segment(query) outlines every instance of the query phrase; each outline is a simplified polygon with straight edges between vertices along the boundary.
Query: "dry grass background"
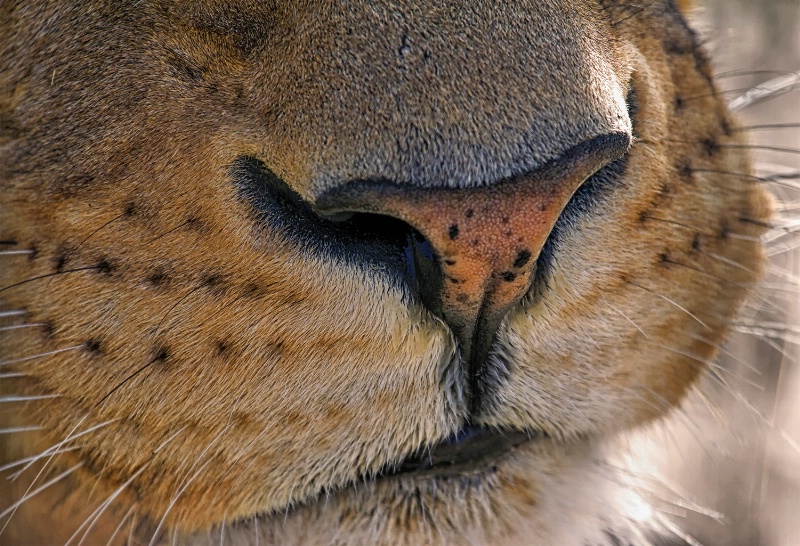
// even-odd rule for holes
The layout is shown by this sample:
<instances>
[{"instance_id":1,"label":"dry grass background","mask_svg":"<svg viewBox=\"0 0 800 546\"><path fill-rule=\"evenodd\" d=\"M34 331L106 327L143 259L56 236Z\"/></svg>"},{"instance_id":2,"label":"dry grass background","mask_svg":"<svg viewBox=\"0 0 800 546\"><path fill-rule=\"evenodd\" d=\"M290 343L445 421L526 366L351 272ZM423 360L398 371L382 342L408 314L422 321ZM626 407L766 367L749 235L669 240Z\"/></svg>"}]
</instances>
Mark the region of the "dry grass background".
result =
<instances>
[{"instance_id":1,"label":"dry grass background","mask_svg":"<svg viewBox=\"0 0 800 546\"><path fill-rule=\"evenodd\" d=\"M787 173L790 177L769 184L779 201L776 225L767 238L771 263L763 288L753 297L748 314L736 325L737 332L722 351L721 366L703 388L709 399L695 398L677 418L677 426L657 431L671 448L656 459L659 471L666 469L668 487L659 494L659 507L692 536L684 538L706 546L800 546L800 249L800 177L790 175L800 171L800 0L699 0L692 20L707 43L721 87L732 105L742 105L741 96L781 83L785 91L749 105L736 112L748 132L758 176L767 177Z\"/></svg>"}]
</instances>

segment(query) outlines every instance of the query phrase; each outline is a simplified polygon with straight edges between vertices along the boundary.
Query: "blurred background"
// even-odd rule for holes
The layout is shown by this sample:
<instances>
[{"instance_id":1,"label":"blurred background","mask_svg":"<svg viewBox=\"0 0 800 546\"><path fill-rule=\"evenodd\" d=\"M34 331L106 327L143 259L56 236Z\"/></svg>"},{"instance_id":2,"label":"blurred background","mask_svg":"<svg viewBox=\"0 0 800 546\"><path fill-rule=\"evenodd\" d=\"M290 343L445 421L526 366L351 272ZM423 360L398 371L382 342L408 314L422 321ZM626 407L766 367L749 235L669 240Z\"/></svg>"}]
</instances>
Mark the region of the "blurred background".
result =
<instances>
[{"instance_id":1,"label":"blurred background","mask_svg":"<svg viewBox=\"0 0 800 546\"><path fill-rule=\"evenodd\" d=\"M751 153L760 183L768 185L778 199L774 226L766 237L771 264L762 288L752 297L744 317L735 324L735 333L721 352L721 366L703 384L702 395L694 396L671 426L658 427L655 441L671 446L639 464L642 473L656 472L667 477L661 485L652 485L657 507L687 534L675 544L700 544L704 546L800 546L800 188L800 39L800 0L697 0L690 20L699 32L711 56L718 82L753 146Z\"/></svg>"}]
</instances>

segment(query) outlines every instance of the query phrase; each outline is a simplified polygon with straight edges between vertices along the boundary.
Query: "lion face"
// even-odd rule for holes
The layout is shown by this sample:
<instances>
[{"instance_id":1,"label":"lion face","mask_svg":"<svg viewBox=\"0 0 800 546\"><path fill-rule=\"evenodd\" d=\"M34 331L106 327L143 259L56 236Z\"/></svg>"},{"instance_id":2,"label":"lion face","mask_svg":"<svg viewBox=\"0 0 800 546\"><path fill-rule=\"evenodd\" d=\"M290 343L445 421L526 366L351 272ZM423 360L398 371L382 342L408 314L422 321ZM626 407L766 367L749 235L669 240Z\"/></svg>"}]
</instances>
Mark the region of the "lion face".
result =
<instances>
[{"instance_id":1,"label":"lion face","mask_svg":"<svg viewBox=\"0 0 800 546\"><path fill-rule=\"evenodd\" d=\"M138 517L137 529L155 540L233 524L234 537L257 536L279 543L524 542L535 536L544 544L581 544L634 536L636 523L621 510L618 489L596 458L602 445L616 434L664 415L679 402L712 356L761 265L758 238L770 208L736 145L738 138L691 32L670 1L639 8L616 2L561 1L518 4L385 2L325 3L167 2L10 6L3 8L0 158L2 174L0 310L22 317L14 330L1 331L3 365L11 375L2 386L27 402L7 422L42 427L21 449L46 454L38 463L69 471L77 483L97 483L106 506L82 532L106 514Z\"/></svg>"}]
</instances>

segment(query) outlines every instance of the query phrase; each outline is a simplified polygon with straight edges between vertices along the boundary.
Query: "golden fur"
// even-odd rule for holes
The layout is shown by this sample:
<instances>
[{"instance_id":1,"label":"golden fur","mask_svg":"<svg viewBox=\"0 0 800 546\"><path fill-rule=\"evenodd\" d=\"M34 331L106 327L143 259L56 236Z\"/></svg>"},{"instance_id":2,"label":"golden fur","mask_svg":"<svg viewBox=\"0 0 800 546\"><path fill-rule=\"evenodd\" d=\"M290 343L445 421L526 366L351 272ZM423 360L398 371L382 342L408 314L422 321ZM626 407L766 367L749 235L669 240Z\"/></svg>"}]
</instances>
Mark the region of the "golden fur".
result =
<instances>
[{"instance_id":1,"label":"golden fur","mask_svg":"<svg viewBox=\"0 0 800 546\"><path fill-rule=\"evenodd\" d=\"M12 329L0 330L0 385L7 396L36 398L4 404L1 426L38 429L2 437L8 462L55 448L2 491L4 509L69 468L71 474L15 509L0 538L14 544L116 540L190 542L211 528L235 541L286 544L601 544L636 540L649 525L630 516L623 479L599 460L616 434L659 418L680 402L727 332L727 326L762 267L758 239L770 211L768 198L747 174L748 158L730 145L740 142L693 35L670 0L635 7L626 2L569 0L523 3L356 2L347 6L323 2L165 2L7 2L0 6L0 249L0 315ZM479 408L471 407L454 332L382 265L308 247L261 217L231 179L238 158L257 158L309 204L348 181L383 177L427 188L476 188L536 169L577 143L612 129L634 133L621 180L560 228L546 277L510 310L497 333ZM546 434L500 457L485 469L465 476L369 478L457 431L469 419L477 424ZM633 92L637 102L630 121L624 102Z\"/></svg>"}]
</instances>

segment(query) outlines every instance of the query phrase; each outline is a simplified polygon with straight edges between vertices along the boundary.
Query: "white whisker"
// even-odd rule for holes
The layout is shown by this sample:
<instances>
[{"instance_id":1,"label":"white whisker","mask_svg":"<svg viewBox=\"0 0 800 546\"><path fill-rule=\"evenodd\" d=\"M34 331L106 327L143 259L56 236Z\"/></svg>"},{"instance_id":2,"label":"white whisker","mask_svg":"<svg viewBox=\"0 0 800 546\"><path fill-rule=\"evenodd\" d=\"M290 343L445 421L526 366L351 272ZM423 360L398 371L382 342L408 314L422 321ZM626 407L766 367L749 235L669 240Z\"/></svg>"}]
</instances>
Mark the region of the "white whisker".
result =
<instances>
[{"instance_id":1,"label":"white whisker","mask_svg":"<svg viewBox=\"0 0 800 546\"><path fill-rule=\"evenodd\" d=\"M27 314L27 310L15 310L11 311L0 311L0 318L12 317L17 316L21 316Z\"/></svg>"},{"instance_id":2,"label":"white whisker","mask_svg":"<svg viewBox=\"0 0 800 546\"><path fill-rule=\"evenodd\" d=\"M2 518L15 513L18 508L28 500L38 494L62 480L83 466L83 463L78 463L35 489L26 493L24 496L0 513L0 518ZM9 518L0 530L0 534L4 531L11 518Z\"/></svg>"},{"instance_id":3,"label":"white whisker","mask_svg":"<svg viewBox=\"0 0 800 546\"><path fill-rule=\"evenodd\" d=\"M17 396L13 395L5 396L0 396L0 403L17 403L31 401L50 399L56 398L62 395L52 394L54 395Z\"/></svg>"},{"instance_id":4,"label":"white whisker","mask_svg":"<svg viewBox=\"0 0 800 546\"><path fill-rule=\"evenodd\" d=\"M0 472L5 472L3 471L9 470L17 466L23 465L31 461L39 460L40 454L32 456L26 457L13 462L8 463L0 467ZM64 448L56 453L63 453L75 450L79 448L76 446L72 446L74 447Z\"/></svg>"},{"instance_id":5,"label":"white whisker","mask_svg":"<svg viewBox=\"0 0 800 546\"><path fill-rule=\"evenodd\" d=\"M156 528L150 541L148 546L155 546L156 541L169 513L170 513L175 504L183 493L189 486L212 461L208 460L199 467L197 468L196 472L192 475L172 498ZM199 458L195 463L199 462Z\"/></svg>"},{"instance_id":6,"label":"white whisker","mask_svg":"<svg viewBox=\"0 0 800 546\"><path fill-rule=\"evenodd\" d=\"M39 460L46 457L50 458L68 450L62 449L65 444L108 425L121 419L119 418L109 420L98 424L78 434L72 434L83 421L85 417L79 421L79 422L73 430L65 439L45 450L31 459L26 466L16 473L9 477L10 480L15 480L29 468Z\"/></svg>"},{"instance_id":7,"label":"white whisker","mask_svg":"<svg viewBox=\"0 0 800 546\"><path fill-rule=\"evenodd\" d=\"M0 435L12 434L19 433L42 430L45 427L37 426L18 426L20 427L15 427L0 429ZM1 466L0 470L2 470Z\"/></svg>"},{"instance_id":8,"label":"white whisker","mask_svg":"<svg viewBox=\"0 0 800 546\"><path fill-rule=\"evenodd\" d=\"M41 358L58 354L83 348L85 347L85 343L79 345L38 354L4 361L0 361L0 366L7 366L11 365Z\"/></svg>"},{"instance_id":9,"label":"white whisker","mask_svg":"<svg viewBox=\"0 0 800 546\"><path fill-rule=\"evenodd\" d=\"M91 530L102 515L118 496L150 465L146 463L138 470L124 483L120 486L99 506L88 516L84 522L63 545L68 546L74 540L84 527L87 527L77 545L80 546L86 538Z\"/></svg>"},{"instance_id":10,"label":"white whisker","mask_svg":"<svg viewBox=\"0 0 800 546\"><path fill-rule=\"evenodd\" d=\"M736 331L761 337L769 337L778 339L782 341L794 344L800 344L800 327L781 323L762 322L758 323L733 323L733 329Z\"/></svg>"},{"instance_id":11,"label":"white whisker","mask_svg":"<svg viewBox=\"0 0 800 546\"><path fill-rule=\"evenodd\" d=\"M26 323L28 324L23 324L1 327L0 328L0 332L7 331L15 330L25 328L37 327L46 325L43 323Z\"/></svg>"},{"instance_id":12,"label":"white whisker","mask_svg":"<svg viewBox=\"0 0 800 546\"><path fill-rule=\"evenodd\" d=\"M27 249L25 250L14 250L0 251L0 256L4 256L25 255L30 255L34 253L34 250Z\"/></svg>"},{"instance_id":13,"label":"white whisker","mask_svg":"<svg viewBox=\"0 0 800 546\"><path fill-rule=\"evenodd\" d=\"M115 537L118 535L128 518L132 515L134 510L134 506L131 507L122 518L107 542L105 546L111 546L114 542Z\"/></svg>"}]
</instances>

